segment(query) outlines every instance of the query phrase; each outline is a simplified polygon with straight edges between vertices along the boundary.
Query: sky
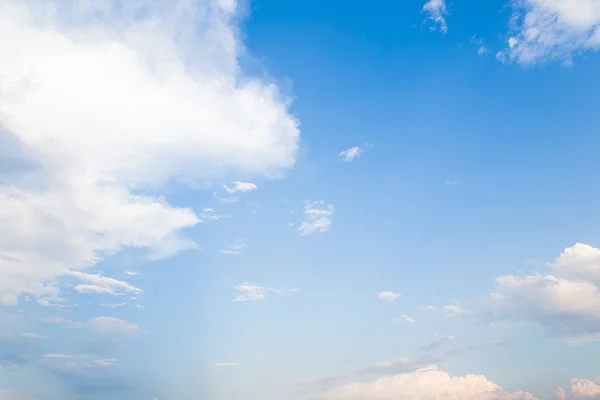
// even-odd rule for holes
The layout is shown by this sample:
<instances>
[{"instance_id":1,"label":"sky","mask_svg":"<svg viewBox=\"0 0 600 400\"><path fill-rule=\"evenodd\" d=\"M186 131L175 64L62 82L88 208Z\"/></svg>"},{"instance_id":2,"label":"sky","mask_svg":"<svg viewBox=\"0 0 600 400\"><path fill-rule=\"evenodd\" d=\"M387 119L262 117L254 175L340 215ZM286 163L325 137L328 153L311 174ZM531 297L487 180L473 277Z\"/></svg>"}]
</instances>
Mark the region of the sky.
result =
<instances>
[{"instance_id":1,"label":"sky","mask_svg":"<svg viewBox=\"0 0 600 400\"><path fill-rule=\"evenodd\" d=\"M0 0L0 117L0 400L565 400L600 398L600 222L599 205L600 96L600 0L428 0L335 2L319 0Z\"/></svg>"}]
</instances>

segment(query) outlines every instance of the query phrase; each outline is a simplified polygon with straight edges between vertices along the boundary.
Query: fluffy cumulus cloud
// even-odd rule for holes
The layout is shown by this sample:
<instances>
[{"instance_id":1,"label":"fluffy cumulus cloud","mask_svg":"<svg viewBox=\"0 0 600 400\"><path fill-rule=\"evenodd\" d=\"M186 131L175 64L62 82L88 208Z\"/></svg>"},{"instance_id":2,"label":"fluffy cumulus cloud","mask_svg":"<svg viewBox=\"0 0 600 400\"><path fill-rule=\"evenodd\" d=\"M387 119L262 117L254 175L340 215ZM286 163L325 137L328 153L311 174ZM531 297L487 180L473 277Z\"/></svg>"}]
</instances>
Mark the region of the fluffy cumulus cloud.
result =
<instances>
[{"instance_id":1,"label":"fluffy cumulus cloud","mask_svg":"<svg viewBox=\"0 0 600 400\"><path fill-rule=\"evenodd\" d=\"M587 399L600 398L600 379L596 381L592 381L587 379L581 379L575 378L571 380L571 393L568 393L564 388L558 388L556 392L557 398L560 400L566 400Z\"/></svg>"},{"instance_id":2,"label":"fluffy cumulus cloud","mask_svg":"<svg viewBox=\"0 0 600 400\"><path fill-rule=\"evenodd\" d=\"M509 37L507 50L511 60L523 64L532 64L539 61L560 60L569 62L573 56L587 50L597 51L600 47L600 0L519 0L513 3L516 7L512 20L513 34Z\"/></svg>"},{"instance_id":3,"label":"fluffy cumulus cloud","mask_svg":"<svg viewBox=\"0 0 600 400\"><path fill-rule=\"evenodd\" d=\"M427 20L432 21L434 25L430 29L433 30L439 28L442 33L446 35L448 28L445 16L448 14L446 6L445 0L430 0L425 3L423 7L423 11L427 14Z\"/></svg>"},{"instance_id":4,"label":"fluffy cumulus cloud","mask_svg":"<svg viewBox=\"0 0 600 400\"><path fill-rule=\"evenodd\" d=\"M302 235L308 235L320 232L326 232L330 230L335 212L335 208L331 204L327 205L322 201L315 201L313 202L306 202L304 209L304 218L298 230Z\"/></svg>"},{"instance_id":5,"label":"fluffy cumulus cloud","mask_svg":"<svg viewBox=\"0 0 600 400\"><path fill-rule=\"evenodd\" d=\"M298 123L288 112L289 103L270 81L245 75L238 62L243 49L237 34L236 1L148 0L125 2L114 0L76 2L53 0L0 0L0 34L12 40L0 42L0 136L13 147L0 149L0 157L20 158L9 171L0 170L0 304L17 304L20 295L27 293L38 299L55 300L60 296L58 280L69 271L84 271L106 257L129 247L149 249L157 258L196 246L182 235L181 230L206 220L192 209L170 205L166 199L155 194L163 183L173 180L194 187L208 179L224 179L232 173L254 176L278 177L294 164L299 141ZM107 284L80 288L86 291L116 286Z\"/></svg>"},{"instance_id":6,"label":"fluffy cumulus cloud","mask_svg":"<svg viewBox=\"0 0 600 400\"><path fill-rule=\"evenodd\" d=\"M391 291L386 291L378 293L377 297L381 300L390 301L394 301L400 297L401 295L397 293L395 293Z\"/></svg>"},{"instance_id":7,"label":"fluffy cumulus cloud","mask_svg":"<svg viewBox=\"0 0 600 400\"><path fill-rule=\"evenodd\" d=\"M470 375L459 377L453 377L433 365L413 372L403 373L392 376L384 376L373 382L345 384L328 392L326 396L326 400L533 400L537 399L531 394L524 392L508 393L499 386L480 375Z\"/></svg>"},{"instance_id":8,"label":"fluffy cumulus cloud","mask_svg":"<svg viewBox=\"0 0 600 400\"><path fill-rule=\"evenodd\" d=\"M547 264L553 273L522 276L501 276L496 279L497 287L490 297L490 302L493 314L497 317L538 323L545 327L552 334L568 338L572 343L583 343L600 339L600 291L597 285L598 279L598 249L582 244L576 244L575 246L565 249L553 263Z\"/></svg>"}]
</instances>

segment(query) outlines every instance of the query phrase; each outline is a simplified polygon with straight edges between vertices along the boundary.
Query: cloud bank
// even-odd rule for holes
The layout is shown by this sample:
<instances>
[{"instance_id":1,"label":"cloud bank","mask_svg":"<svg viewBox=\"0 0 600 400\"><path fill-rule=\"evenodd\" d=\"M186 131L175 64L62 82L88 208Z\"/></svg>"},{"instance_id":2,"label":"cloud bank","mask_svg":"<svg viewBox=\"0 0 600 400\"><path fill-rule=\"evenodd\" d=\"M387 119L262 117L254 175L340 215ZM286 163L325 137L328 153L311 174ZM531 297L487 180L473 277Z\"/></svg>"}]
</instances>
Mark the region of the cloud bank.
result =
<instances>
[{"instance_id":1,"label":"cloud bank","mask_svg":"<svg viewBox=\"0 0 600 400\"><path fill-rule=\"evenodd\" d=\"M60 300L59 280L70 270L81 271L126 248L147 248L154 257L164 257L197 245L182 235L182 230L205 220L190 208L171 206L167 199L153 194L166 182L175 180L185 185L194 185L236 173L246 176L277 177L294 165L299 141L298 121L288 112L289 102L270 81L245 75L238 62L244 50L237 34L235 1L101 1L87 2L19 0L0 0L0 34L12 40L0 42L0 134L20 149L20 168L0 172L0 305L17 305L19 296L27 292L45 305ZM89 292L101 286L79 288ZM124 291L133 289L119 284Z\"/></svg>"}]
</instances>

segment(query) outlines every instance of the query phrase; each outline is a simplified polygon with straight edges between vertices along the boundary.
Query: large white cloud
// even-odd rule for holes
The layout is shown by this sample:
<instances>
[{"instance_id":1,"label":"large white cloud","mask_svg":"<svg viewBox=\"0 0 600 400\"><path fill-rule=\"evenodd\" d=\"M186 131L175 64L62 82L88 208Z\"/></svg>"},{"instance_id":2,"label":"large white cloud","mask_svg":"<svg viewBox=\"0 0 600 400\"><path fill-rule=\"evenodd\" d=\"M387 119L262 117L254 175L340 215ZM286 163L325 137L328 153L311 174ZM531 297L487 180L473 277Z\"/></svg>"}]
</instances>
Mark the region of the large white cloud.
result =
<instances>
[{"instance_id":1,"label":"large white cloud","mask_svg":"<svg viewBox=\"0 0 600 400\"><path fill-rule=\"evenodd\" d=\"M384 376L373 382L363 383L352 383L343 385L328 392L326 396L326 400L532 400L536 399L532 394L524 392L508 393L499 386L480 375L468 375L460 377L452 377L447 373L433 366L412 372L389 376Z\"/></svg>"},{"instance_id":2,"label":"large white cloud","mask_svg":"<svg viewBox=\"0 0 600 400\"><path fill-rule=\"evenodd\" d=\"M0 169L0 291L0 304L17 304L19 294L29 293L47 302L60 296L56 280L71 271L93 267L98 261L127 247L148 248L159 258L196 245L179 233L204 219L189 208L174 207L155 193L165 181L176 180L184 184L201 184L207 179L224 177L234 172L239 175L276 177L294 164L299 140L298 122L289 114L287 101L270 82L245 76L237 61L243 50L237 34L236 1L146 0L123 2L115 0L79 1L0 0L0 35L9 39L0 42L0 135L17 143L22 160L9 170Z\"/></svg>"},{"instance_id":3,"label":"large white cloud","mask_svg":"<svg viewBox=\"0 0 600 400\"><path fill-rule=\"evenodd\" d=\"M539 61L546 61L556 59L569 62L574 55L587 50L598 50L600 46L600 0L519 0L514 2L516 9L512 20L514 25L514 34L508 39L510 59L522 64L532 64Z\"/></svg>"},{"instance_id":4,"label":"large white cloud","mask_svg":"<svg viewBox=\"0 0 600 400\"><path fill-rule=\"evenodd\" d=\"M597 277L597 249L583 244L578 244L564 250L554 263L549 264L554 274L539 274L524 276L501 276L496 279L497 287L490 297L491 308L497 317L538 323L547 328L549 332L561 336L574 337L573 343L583 343L589 341L600 340L600 291L596 283Z\"/></svg>"}]
</instances>

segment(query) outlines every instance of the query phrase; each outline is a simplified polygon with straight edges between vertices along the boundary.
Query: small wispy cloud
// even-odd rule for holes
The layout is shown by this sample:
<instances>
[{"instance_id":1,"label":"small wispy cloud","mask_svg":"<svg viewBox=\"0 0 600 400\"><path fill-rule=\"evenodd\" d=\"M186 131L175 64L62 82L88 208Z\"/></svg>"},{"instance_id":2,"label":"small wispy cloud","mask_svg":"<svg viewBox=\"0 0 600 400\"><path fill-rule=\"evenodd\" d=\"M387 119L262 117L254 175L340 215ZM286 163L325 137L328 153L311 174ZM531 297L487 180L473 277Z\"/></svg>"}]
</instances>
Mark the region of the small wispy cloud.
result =
<instances>
[{"instance_id":1,"label":"small wispy cloud","mask_svg":"<svg viewBox=\"0 0 600 400\"><path fill-rule=\"evenodd\" d=\"M429 352L437 348L446 343L454 340L456 336L450 335L446 335L442 336L438 336L434 341L427 345L421 348L421 350Z\"/></svg>"},{"instance_id":2,"label":"small wispy cloud","mask_svg":"<svg viewBox=\"0 0 600 400\"><path fill-rule=\"evenodd\" d=\"M79 284L75 286L75 290L79 293L86 294L99 294L118 295L128 293L141 294L142 290L124 281L122 281L112 278L97 274L86 273L79 271L70 271L69 275L82 282L85 284Z\"/></svg>"},{"instance_id":3,"label":"small wispy cloud","mask_svg":"<svg viewBox=\"0 0 600 400\"><path fill-rule=\"evenodd\" d=\"M356 146L343 151L339 154L339 158L340 156L344 162L351 162L360 157L360 155L363 151L363 149L359 147Z\"/></svg>"},{"instance_id":4,"label":"small wispy cloud","mask_svg":"<svg viewBox=\"0 0 600 400\"><path fill-rule=\"evenodd\" d=\"M236 181L232 182L231 186L224 185L224 190L228 193L230 194L242 192L247 192L257 190L257 185L253 183L249 182L245 182Z\"/></svg>"},{"instance_id":5,"label":"small wispy cloud","mask_svg":"<svg viewBox=\"0 0 600 400\"><path fill-rule=\"evenodd\" d=\"M461 182L457 180L446 180L445 185L448 187L452 187L460 185Z\"/></svg>"},{"instance_id":6,"label":"small wispy cloud","mask_svg":"<svg viewBox=\"0 0 600 400\"><path fill-rule=\"evenodd\" d=\"M125 271L125 274L129 276L140 276L140 273L135 271Z\"/></svg>"},{"instance_id":7,"label":"small wispy cloud","mask_svg":"<svg viewBox=\"0 0 600 400\"><path fill-rule=\"evenodd\" d=\"M428 306L423 306L419 307L420 309L428 311L433 311L436 309L431 305L426 305Z\"/></svg>"},{"instance_id":8,"label":"small wispy cloud","mask_svg":"<svg viewBox=\"0 0 600 400\"><path fill-rule=\"evenodd\" d=\"M427 20L433 21L434 25L430 28L431 32L439 28L443 35L444 35L448 32L448 28L445 16L448 15L445 0L429 0L424 4L423 9L427 16Z\"/></svg>"},{"instance_id":9,"label":"small wispy cloud","mask_svg":"<svg viewBox=\"0 0 600 400\"><path fill-rule=\"evenodd\" d=\"M345 162L351 162L360 157L360 156L364 151L366 149L376 147L372 144L370 143L366 143L362 146L358 146L352 147L343 151L339 153L339 157Z\"/></svg>"},{"instance_id":10,"label":"small wispy cloud","mask_svg":"<svg viewBox=\"0 0 600 400\"><path fill-rule=\"evenodd\" d=\"M198 215L200 222L215 221L217 221L225 217L221 215L218 215L214 209L210 208L204 208L202 212Z\"/></svg>"},{"instance_id":11,"label":"small wispy cloud","mask_svg":"<svg viewBox=\"0 0 600 400\"><path fill-rule=\"evenodd\" d=\"M127 303L123 302L124 303L108 304L102 304L102 306L110 308L116 308L123 307L127 305Z\"/></svg>"},{"instance_id":12,"label":"small wispy cloud","mask_svg":"<svg viewBox=\"0 0 600 400\"><path fill-rule=\"evenodd\" d=\"M308 235L319 232L325 232L330 231L335 211L334 207L330 204L326 206L322 200L320 201L306 202L304 209L304 218L298 230L302 235Z\"/></svg>"},{"instance_id":13,"label":"small wispy cloud","mask_svg":"<svg viewBox=\"0 0 600 400\"><path fill-rule=\"evenodd\" d=\"M395 293L391 291L385 291L377 294L377 297L381 300L389 301L392 302L399 298L401 295L397 293Z\"/></svg>"},{"instance_id":14,"label":"small wispy cloud","mask_svg":"<svg viewBox=\"0 0 600 400\"><path fill-rule=\"evenodd\" d=\"M414 323L417 321L411 317L407 315L402 315L395 319L395 321L400 322Z\"/></svg>"},{"instance_id":15,"label":"small wispy cloud","mask_svg":"<svg viewBox=\"0 0 600 400\"><path fill-rule=\"evenodd\" d=\"M242 239L239 239L231 243L225 245L224 248L219 250L219 253L226 255L237 255L241 254L246 247L246 245Z\"/></svg>"},{"instance_id":16,"label":"small wispy cloud","mask_svg":"<svg viewBox=\"0 0 600 400\"><path fill-rule=\"evenodd\" d=\"M279 289L268 288L258 285L250 284L246 282L240 285L234 287L242 293L233 300L233 302L246 302L253 301L264 300L268 294L273 294L279 296L287 296L299 293L298 289L287 289L283 288Z\"/></svg>"},{"instance_id":17,"label":"small wispy cloud","mask_svg":"<svg viewBox=\"0 0 600 400\"><path fill-rule=\"evenodd\" d=\"M47 337L36 333L24 333L20 336L30 339L43 339Z\"/></svg>"},{"instance_id":18,"label":"small wispy cloud","mask_svg":"<svg viewBox=\"0 0 600 400\"><path fill-rule=\"evenodd\" d=\"M242 365L236 362L218 362L213 364L214 367L221 368L238 367Z\"/></svg>"},{"instance_id":19,"label":"small wispy cloud","mask_svg":"<svg viewBox=\"0 0 600 400\"><path fill-rule=\"evenodd\" d=\"M447 316L449 317L465 315L470 314L470 311L458 305L447 305L443 307L443 310L447 312Z\"/></svg>"}]
</instances>

